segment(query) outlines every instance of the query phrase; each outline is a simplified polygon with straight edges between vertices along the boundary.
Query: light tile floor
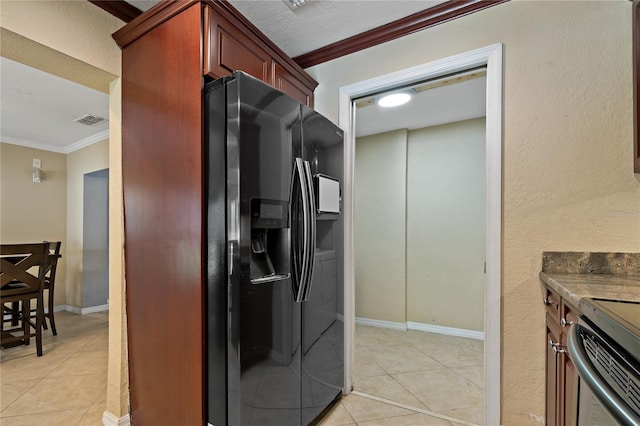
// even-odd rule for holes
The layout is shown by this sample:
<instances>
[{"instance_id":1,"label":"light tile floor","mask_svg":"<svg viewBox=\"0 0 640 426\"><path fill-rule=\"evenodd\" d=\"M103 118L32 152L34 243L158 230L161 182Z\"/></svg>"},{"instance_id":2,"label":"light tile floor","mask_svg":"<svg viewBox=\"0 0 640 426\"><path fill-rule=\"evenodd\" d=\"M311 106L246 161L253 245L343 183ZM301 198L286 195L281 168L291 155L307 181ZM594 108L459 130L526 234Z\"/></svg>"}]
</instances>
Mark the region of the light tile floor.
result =
<instances>
[{"instance_id":1,"label":"light tile floor","mask_svg":"<svg viewBox=\"0 0 640 426\"><path fill-rule=\"evenodd\" d=\"M341 400L318 424L324 426L353 425L372 426L403 425L428 426L481 424L482 414L482 342L473 340L413 331L398 331L362 326L356 326L356 357L354 369L355 392ZM35 344L0 350L0 424L5 426L56 425L99 426L106 403L106 379L108 336L108 316L107 312L81 316L66 312L56 313L58 336L52 336L50 331L44 331L43 357L35 356Z\"/></svg>"},{"instance_id":2,"label":"light tile floor","mask_svg":"<svg viewBox=\"0 0 640 426\"><path fill-rule=\"evenodd\" d=\"M354 393L344 398L318 423L323 426L354 425L473 425L482 423L483 367L483 341L415 331L400 331L357 325L355 336Z\"/></svg>"},{"instance_id":3,"label":"light tile floor","mask_svg":"<svg viewBox=\"0 0 640 426\"><path fill-rule=\"evenodd\" d=\"M36 357L35 338L31 341L30 345L0 350L0 425L5 426L56 425L99 426L106 406L108 347L108 313L104 312L86 315L78 315L67 312L56 312L57 337L52 335L50 329L43 331L43 357Z\"/></svg>"}]
</instances>

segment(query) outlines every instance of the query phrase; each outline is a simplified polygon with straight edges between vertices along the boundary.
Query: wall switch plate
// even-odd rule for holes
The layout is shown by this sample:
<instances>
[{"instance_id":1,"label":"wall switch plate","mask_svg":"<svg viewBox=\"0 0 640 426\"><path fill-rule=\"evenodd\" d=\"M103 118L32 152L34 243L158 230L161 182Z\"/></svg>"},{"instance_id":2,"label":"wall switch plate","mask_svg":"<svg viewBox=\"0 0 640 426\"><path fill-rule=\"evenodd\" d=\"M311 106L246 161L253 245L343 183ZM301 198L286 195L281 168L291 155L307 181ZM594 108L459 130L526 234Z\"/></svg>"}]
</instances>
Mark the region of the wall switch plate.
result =
<instances>
[{"instance_id":1,"label":"wall switch plate","mask_svg":"<svg viewBox=\"0 0 640 426\"><path fill-rule=\"evenodd\" d=\"M33 158L33 168L41 169L41 160L36 158Z\"/></svg>"}]
</instances>

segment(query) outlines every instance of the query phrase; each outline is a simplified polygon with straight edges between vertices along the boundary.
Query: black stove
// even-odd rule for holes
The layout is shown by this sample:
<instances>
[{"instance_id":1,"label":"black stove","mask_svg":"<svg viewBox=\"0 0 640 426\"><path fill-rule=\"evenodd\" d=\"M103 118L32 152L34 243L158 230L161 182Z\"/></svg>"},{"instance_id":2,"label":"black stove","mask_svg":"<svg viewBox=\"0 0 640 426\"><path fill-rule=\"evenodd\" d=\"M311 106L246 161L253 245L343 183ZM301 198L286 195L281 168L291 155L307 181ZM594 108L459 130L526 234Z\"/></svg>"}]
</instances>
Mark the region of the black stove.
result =
<instances>
[{"instance_id":1,"label":"black stove","mask_svg":"<svg viewBox=\"0 0 640 426\"><path fill-rule=\"evenodd\" d=\"M581 309L584 316L597 327L634 358L640 361L640 301L622 301L599 299L583 299L581 303Z\"/></svg>"}]
</instances>

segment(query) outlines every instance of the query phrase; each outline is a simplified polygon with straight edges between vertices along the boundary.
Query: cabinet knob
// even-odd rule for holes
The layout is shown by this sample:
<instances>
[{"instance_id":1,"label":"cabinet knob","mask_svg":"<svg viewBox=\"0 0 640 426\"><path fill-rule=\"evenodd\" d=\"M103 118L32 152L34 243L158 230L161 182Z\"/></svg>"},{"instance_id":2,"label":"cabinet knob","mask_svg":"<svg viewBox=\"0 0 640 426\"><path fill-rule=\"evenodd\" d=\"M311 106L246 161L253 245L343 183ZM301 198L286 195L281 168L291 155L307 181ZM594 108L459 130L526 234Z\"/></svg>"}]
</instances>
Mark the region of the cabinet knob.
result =
<instances>
[{"instance_id":1,"label":"cabinet knob","mask_svg":"<svg viewBox=\"0 0 640 426\"><path fill-rule=\"evenodd\" d=\"M562 317L560 323L562 327L564 327L572 325L575 322L571 321L567 321L566 318Z\"/></svg>"},{"instance_id":2,"label":"cabinet knob","mask_svg":"<svg viewBox=\"0 0 640 426\"><path fill-rule=\"evenodd\" d=\"M544 299L543 297L543 304L546 305L552 304L551 303L551 301L549 299L545 297Z\"/></svg>"},{"instance_id":3,"label":"cabinet knob","mask_svg":"<svg viewBox=\"0 0 640 426\"><path fill-rule=\"evenodd\" d=\"M552 349L553 352L556 356L558 353L565 353L567 352L562 346L559 342L554 342L550 339L549 338L548 344Z\"/></svg>"}]
</instances>

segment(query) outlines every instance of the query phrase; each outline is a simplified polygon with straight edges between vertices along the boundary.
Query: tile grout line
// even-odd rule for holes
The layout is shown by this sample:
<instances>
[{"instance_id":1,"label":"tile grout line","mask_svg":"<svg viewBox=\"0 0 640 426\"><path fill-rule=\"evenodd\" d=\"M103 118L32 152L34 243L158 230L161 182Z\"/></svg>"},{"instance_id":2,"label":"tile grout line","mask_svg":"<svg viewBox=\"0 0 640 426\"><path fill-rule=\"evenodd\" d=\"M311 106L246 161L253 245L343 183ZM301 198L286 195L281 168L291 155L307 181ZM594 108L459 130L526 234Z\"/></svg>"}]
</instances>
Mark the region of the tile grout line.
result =
<instances>
[{"instance_id":1,"label":"tile grout line","mask_svg":"<svg viewBox=\"0 0 640 426\"><path fill-rule=\"evenodd\" d=\"M407 405L383 398L353 390L351 393L356 395L362 397L386 404L391 405L408 410L449 421L466 426L480 426L480 425L462 420L458 419L438 413L427 410L421 409L417 407L412 407Z\"/></svg>"},{"instance_id":2,"label":"tile grout line","mask_svg":"<svg viewBox=\"0 0 640 426\"><path fill-rule=\"evenodd\" d=\"M415 340L407 335L403 338L403 345L394 344L391 346L402 346L406 345L418 351L423 356L433 361L438 367L434 370L445 370L458 377L471 386L479 388L484 393L482 386L479 386L472 380L457 370L460 366L453 367L445 364L430 354L422 350L421 346L416 344ZM415 395L412 391L397 380L394 374L390 374L388 369L381 365L375 360L376 364L385 374L381 374L380 377L389 377L398 384L410 395L417 400L421 401L419 397ZM452 418L451 419L458 424L469 424L473 425L476 423L465 423L469 421ZM429 407L425 405L427 415L434 412L428 411ZM358 386L356 381L354 384L354 391L357 391ZM410 410L414 410L420 407L408 406ZM435 414L436 417L445 416L447 414L439 414ZM383 398L382 401L389 401ZM374 397L376 395L367 394ZM464 365L463 368L470 366ZM427 372L432 370L424 370ZM404 374L403 372L398 374ZM423 372L422 370L418 372ZM372 344L376 342L372 342Z\"/></svg>"}]
</instances>

